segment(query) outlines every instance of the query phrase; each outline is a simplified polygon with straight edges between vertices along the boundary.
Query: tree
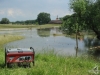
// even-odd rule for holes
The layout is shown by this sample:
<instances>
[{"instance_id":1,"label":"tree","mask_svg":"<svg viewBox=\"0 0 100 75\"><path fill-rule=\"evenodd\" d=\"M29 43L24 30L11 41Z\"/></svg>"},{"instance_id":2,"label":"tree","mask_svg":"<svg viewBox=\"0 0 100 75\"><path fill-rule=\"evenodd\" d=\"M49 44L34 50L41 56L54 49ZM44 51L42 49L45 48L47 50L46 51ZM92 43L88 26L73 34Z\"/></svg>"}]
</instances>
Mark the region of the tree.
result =
<instances>
[{"instance_id":1,"label":"tree","mask_svg":"<svg viewBox=\"0 0 100 75\"><path fill-rule=\"evenodd\" d=\"M20 21L12 22L12 24L19 24L26 25L24 24L28 25L32 24L36 24L37 20L27 20L25 21Z\"/></svg>"},{"instance_id":2,"label":"tree","mask_svg":"<svg viewBox=\"0 0 100 75\"><path fill-rule=\"evenodd\" d=\"M86 1L84 0L71 0L70 7L72 10L73 8L73 12L74 11L76 15L74 16L75 20L77 17L78 21L77 19L78 27L78 29L77 29L79 33L79 28L82 27L83 21L82 22L83 16L84 12L85 14L86 8Z\"/></svg>"},{"instance_id":3,"label":"tree","mask_svg":"<svg viewBox=\"0 0 100 75\"><path fill-rule=\"evenodd\" d=\"M9 24L10 23L9 19L5 18L2 18L1 23L2 24Z\"/></svg>"},{"instance_id":4,"label":"tree","mask_svg":"<svg viewBox=\"0 0 100 75\"><path fill-rule=\"evenodd\" d=\"M75 14L71 15L67 15L63 17L63 22L62 27L63 31L68 33L69 34L73 33L74 31L75 33L75 21L73 17Z\"/></svg>"},{"instance_id":5,"label":"tree","mask_svg":"<svg viewBox=\"0 0 100 75\"><path fill-rule=\"evenodd\" d=\"M35 24L36 22L36 20L27 20L26 19L25 24Z\"/></svg>"},{"instance_id":6,"label":"tree","mask_svg":"<svg viewBox=\"0 0 100 75\"><path fill-rule=\"evenodd\" d=\"M46 24L51 20L50 15L49 13L41 12L43 13L39 13L37 19L37 20L39 24L39 25L44 24Z\"/></svg>"},{"instance_id":7,"label":"tree","mask_svg":"<svg viewBox=\"0 0 100 75\"><path fill-rule=\"evenodd\" d=\"M96 34L98 39L100 40L100 29L99 31L100 27L100 21L99 23L100 17L100 13L99 15L100 11L100 0L96 0L95 2L92 2L88 4L86 13L85 14L85 19L86 27L89 29L93 30Z\"/></svg>"},{"instance_id":8,"label":"tree","mask_svg":"<svg viewBox=\"0 0 100 75\"><path fill-rule=\"evenodd\" d=\"M100 22L99 21L100 17L100 13L99 15L100 11L100 0L94 0L96 1L92 0L71 0L70 7L72 8L76 15L75 17L77 17L78 21L77 19L78 27L78 31L80 26L81 26L81 27L93 30L96 34L98 39L100 40Z\"/></svg>"}]
</instances>

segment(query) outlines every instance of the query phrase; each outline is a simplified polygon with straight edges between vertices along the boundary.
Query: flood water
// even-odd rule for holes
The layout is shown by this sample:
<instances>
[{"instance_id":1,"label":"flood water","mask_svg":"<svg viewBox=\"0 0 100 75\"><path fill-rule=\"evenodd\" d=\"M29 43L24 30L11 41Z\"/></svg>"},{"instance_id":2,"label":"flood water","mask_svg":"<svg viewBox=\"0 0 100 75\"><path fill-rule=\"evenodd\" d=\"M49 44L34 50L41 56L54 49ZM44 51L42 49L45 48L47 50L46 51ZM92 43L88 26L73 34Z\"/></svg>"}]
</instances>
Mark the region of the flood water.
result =
<instances>
[{"instance_id":1,"label":"flood water","mask_svg":"<svg viewBox=\"0 0 100 75\"><path fill-rule=\"evenodd\" d=\"M49 28L47 29L33 29L29 30L31 29L13 30L15 29L10 30L6 30L0 31L0 35L4 35L8 34L15 35L20 35L25 37L25 39L15 41L5 44L4 47L11 48L21 48L25 47L25 48L29 47L33 47L36 52L41 52L43 50L54 50L55 53L65 55L82 55L91 53L92 52L88 52L91 47L99 46L100 44L100 42L94 37L91 38L87 37L87 34L82 37L84 38L79 38L78 41L78 48L79 46L77 53L75 48L76 46L76 39L71 37L67 37L60 34L62 34L61 30L60 30L57 28L53 28L49 29ZM53 34L57 34L61 36L56 36Z\"/></svg>"}]
</instances>

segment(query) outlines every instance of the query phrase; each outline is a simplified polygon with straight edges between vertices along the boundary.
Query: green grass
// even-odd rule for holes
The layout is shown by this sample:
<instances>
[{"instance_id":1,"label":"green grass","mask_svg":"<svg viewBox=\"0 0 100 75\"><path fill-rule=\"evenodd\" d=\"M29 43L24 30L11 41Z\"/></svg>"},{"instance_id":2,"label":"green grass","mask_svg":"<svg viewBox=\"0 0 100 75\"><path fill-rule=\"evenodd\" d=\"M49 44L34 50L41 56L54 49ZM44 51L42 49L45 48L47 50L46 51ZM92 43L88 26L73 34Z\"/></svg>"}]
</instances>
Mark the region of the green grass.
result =
<instances>
[{"instance_id":1,"label":"green grass","mask_svg":"<svg viewBox=\"0 0 100 75\"><path fill-rule=\"evenodd\" d=\"M7 68L3 66L4 64L4 51L5 50L1 49L0 54L1 55L0 60L1 61L0 64L0 75L94 75L91 71L89 74L89 70L90 70L96 65L100 66L100 63L93 60L87 57L79 57L63 56L57 55L52 52L52 49L51 51L47 51L43 53L36 53L35 60L35 66L34 66L30 68L15 67L13 68Z\"/></svg>"},{"instance_id":2,"label":"green grass","mask_svg":"<svg viewBox=\"0 0 100 75\"><path fill-rule=\"evenodd\" d=\"M51 24L39 25L18 25L14 24L16 25L6 24L0 24L0 28L30 28L28 29L35 28L40 28L38 29L43 28L51 28L55 26L58 27L62 25L60 24Z\"/></svg>"},{"instance_id":3,"label":"green grass","mask_svg":"<svg viewBox=\"0 0 100 75\"><path fill-rule=\"evenodd\" d=\"M22 39L25 38L23 36L13 35L0 35L0 46L1 46L9 42Z\"/></svg>"}]
</instances>

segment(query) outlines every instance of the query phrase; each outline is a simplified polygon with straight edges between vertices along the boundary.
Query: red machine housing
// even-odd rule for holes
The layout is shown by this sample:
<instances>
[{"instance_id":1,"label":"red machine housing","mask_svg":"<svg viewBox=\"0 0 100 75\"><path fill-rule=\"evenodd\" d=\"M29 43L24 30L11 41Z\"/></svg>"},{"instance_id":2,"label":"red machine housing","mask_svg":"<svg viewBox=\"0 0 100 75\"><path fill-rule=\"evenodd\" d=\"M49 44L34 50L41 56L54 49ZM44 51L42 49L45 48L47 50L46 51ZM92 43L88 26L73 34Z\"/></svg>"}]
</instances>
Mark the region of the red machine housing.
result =
<instances>
[{"instance_id":1,"label":"red machine housing","mask_svg":"<svg viewBox=\"0 0 100 75\"><path fill-rule=\"evenodd\" d=\"M12 67L12 64L17 64L18 66L22 66L22 65L30 67L30 63L32 62L34 66L34 60L35 52L33 48L31 47L29 48L17 48L5 49L5 65L7 65L7 67Z\"/></svg>"}]
</instances>

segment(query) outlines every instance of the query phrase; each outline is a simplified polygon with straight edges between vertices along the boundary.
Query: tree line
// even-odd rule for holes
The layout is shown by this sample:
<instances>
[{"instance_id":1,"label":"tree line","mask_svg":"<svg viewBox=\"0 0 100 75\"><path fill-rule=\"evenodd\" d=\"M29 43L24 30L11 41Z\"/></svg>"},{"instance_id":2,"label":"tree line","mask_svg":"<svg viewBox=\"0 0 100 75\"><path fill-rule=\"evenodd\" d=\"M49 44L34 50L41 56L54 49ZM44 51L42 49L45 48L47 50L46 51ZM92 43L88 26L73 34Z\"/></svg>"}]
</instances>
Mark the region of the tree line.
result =
<instances>
[{"instance_id":1,"label":"tree line","mask_svg":"<svg viewBox=\"0 0 100 75\"><path fill-rule=\"evenodd\" d=\"M75 12L71 15L66 15L63 19L62 29L64 30L68 29L70 33L71 32L80 32L82 30L93 30L97 36L98 39L100 39L100 21L99 23L100 19L100 0L70 0L70 8L74 10L72 11Z\"/></svg>"},{"instance_id":2,"label":"tree line","mask_svg":"<svg viewBox=\"0 0 100 75\"><path fill-rule=\"evenodd\" d=\"M25 25L32 24L40 24L38 25L47 24L50 20L51 22L50 14L48 13L42 12L38 14L37 19L33 20L20 21L10 22L8 18L2 18L2 21L1 19L0 24L10 24L8 23L17 24L21 24Z\"/></svg>"},{"instance_id":3,"label":"tree line","mask_svg":"<svg viewBox=\"0 0 100 75\"><path fill-rule=\"evenodd\" d=\"M37 24L37 20L27 20L25 21L20 21L12 22L10 23L15 24L28 25L33 24Z\"/></svg>"}]
</instances>

